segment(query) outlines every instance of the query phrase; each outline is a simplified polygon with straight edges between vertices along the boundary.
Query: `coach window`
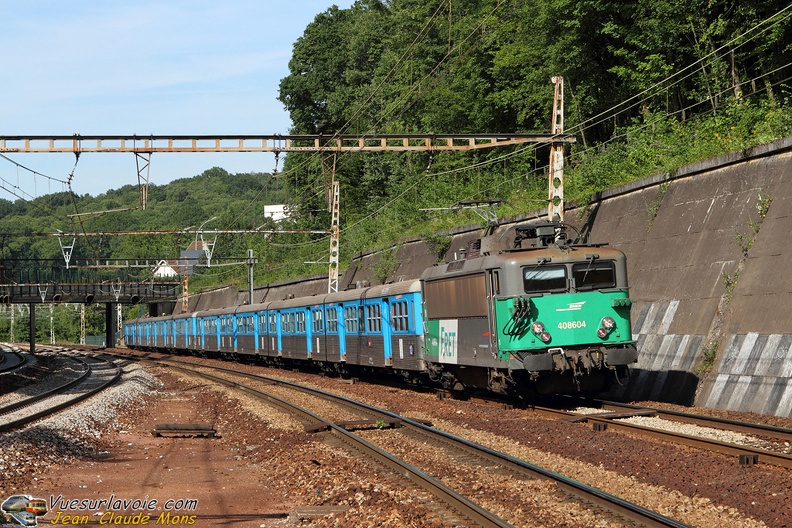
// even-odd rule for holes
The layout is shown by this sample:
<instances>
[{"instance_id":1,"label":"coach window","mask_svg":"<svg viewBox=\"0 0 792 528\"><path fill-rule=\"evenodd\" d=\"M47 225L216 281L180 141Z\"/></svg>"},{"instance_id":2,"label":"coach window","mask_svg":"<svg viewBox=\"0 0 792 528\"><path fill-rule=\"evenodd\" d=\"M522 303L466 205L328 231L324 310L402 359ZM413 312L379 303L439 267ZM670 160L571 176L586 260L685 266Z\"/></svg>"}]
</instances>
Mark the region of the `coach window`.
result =
<instances>
[{"instance_id":1,"label":"coach window","mask_svg":"<svg viewBox=\"0 0 792 528\"><path fill-rule=\"evenodd\" d=\"M379 304L365 306L366 310L367 332L381 332L381 309Z\"/></svg>"},{"instance_id":2,"label":"coach window","mask_svg":"<svg viewBox=\"0 0 792 528\"><path fill-rule=\"evenodd\" d=\"M305 312L303 311L297 311L296 314L296 331L299 333L305 333L306 329Z\"/></svg>"},{"instance_id":3,"label":"coach window","mask_svg":"<svg viewBox=\"0 0 792 528\"><path fill-rule=\"evenodd\" d=\"M397 332L405 332L409 330L409 316L408 301L397 301L392 303L391 302L392 324L393 330Z\"/></svg>"},{"instance_id":4,"label":"coach window","mask_svg":"<svg viewBox=\"0 0 792 528\"><path fill-rule=\"evenodd\" d=\"M313 311L313 322L312 331L315 333L319 333L323 332L323 312L319 309Z\"/></svg>"},{"instance_id":5,"label":"coach window","mask_svg":"<svg viewBox=\"0 0 792 528\"><path fill-rule=\"evenodd\" d=\"M523 279L524 291L527 293L535 293L555 291L563 291L567 289L566 270L565 266L540 266L536 266L523 268Z\"/></svg>"},{"instance_id":6,"label":"coach window","mask_svg":"<svg viewBox=\"0 0 792 528\"><path fill-rule=\"evenodd\" d=\"M345 307L345 317L346 331L348 332L355 333L359 332L358 317L358 308L355 306L351 307Z\"/></svg>"},{"instance_id":7,"label":"coach window","mask_svg":"<svg viewBox=\"0 0 792 528\"><path fill-rule=\"evenodd\" d=\"M274 313L270 313L269 316L269 333L272 334L276 334L277 330L277 315Z\"/></svg>"},{"instance_id":8,"label":"coach window","mask_svg":"<svg viewBox=\"0 0 792 528\"><path fill-rule=\"evenodd\" d=\"M331 306L327 310L327 331L331 333L338 333L338 314L336 308Z\"/></svg>"},{"instance_id":9,"label":"coach window","mask_svg":"<svg viewBox=\"0 0 792 528\"><path fill-rule=\"evenodd\" d=\"M614 288L616 284L615 267L613 261L590 261L587 263L580 263L572 265L572 272L575 283L576 290L581 291L600 289Z\"/></svg>"}]
</instances>

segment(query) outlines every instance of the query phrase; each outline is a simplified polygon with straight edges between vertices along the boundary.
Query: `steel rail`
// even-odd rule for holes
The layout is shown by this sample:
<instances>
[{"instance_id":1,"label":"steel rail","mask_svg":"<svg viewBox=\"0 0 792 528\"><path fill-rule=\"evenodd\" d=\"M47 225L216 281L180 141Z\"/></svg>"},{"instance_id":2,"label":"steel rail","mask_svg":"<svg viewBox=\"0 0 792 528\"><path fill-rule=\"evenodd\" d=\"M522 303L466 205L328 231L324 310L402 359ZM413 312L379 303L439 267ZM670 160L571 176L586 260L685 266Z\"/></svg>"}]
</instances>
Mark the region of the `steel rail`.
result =
<instances>
[{"instance_id":1,"label":"steel rail","mask_svg":"<svg viewBox=\"0 0 792 528\"><path fill-rule=\"evenodd\" d=\"M171 360L147 360L158 365L164 364L172 368L222 384L263 399L291 414L298 414L304 423L318 422L324 423L332 435L351 448L372 458L398 474L407 478L445 503L477 526L507 528L511 525L417 468L379 448L362 438L317 415L309 410L276 396L225 378L172 363L184 363ZM197 367L223 370L237 374L245 373L228 369L193 364L192 367ZM270 381L269 377L264 380Z\"/></svg>"},{"instance_id":2,"label":"steel rail","mask_svg":"<svg viewBox=\"0 0 792 528\"><path fill-rule=\"evenodd\" d=\"M26 357L21 353L17 351L13 350L2 350L4 356L2 362L0 365L0 373L4 373L18 369L21 366L27 363ZM16 362L8 361L9 356L18 358Z\"/></svg>"},{"instance_id":3,"label":"steel rail","mask_svg":"<svg viewBox=\"0 0 792 528\"><path fill-rule=\"evenodd\" d=\"M0 406L0 415L8 414L21 408L26 407L64 391L78 384L91 375L92 369L86 362L78 358L69 358L82 366L81 373L76 377L58 386L40 393L23 399L7 405Z\"/></svg>"},{"instance_id":4,"label":"steel rail","mask_svg":"<svg viewBox=\"0 0 792 528\"><path fill-rule=\"evenodd\" d=\"M120 379L122 372L119 366L107 360L103 360L109 365L113 366L115 370L114 376L93 388L79 394L61 403L26 416L0 425L0 432L8 431L27 424L75 405L100 392L115 383ZM61 392L68 388L60 387ZM49 394L50 397L55 394ZM71 384L76 386L76 383Z\"/></svg>"},{"instance_id":5,"label":"steel rail","mask_svg":"<svg viewBox=\"0 0 792 528\"><path fill-rule=\"evenodd\" d=\"M335 394L283 380L218 366L197 365L193 363L170 359L162 359L170 363L178 363L212 369L286 386L331 400L336 403L340 401L347 405L371 414L384 416L399 421L402 426L406 426L425 435L440 438L446 442L493 461L502 466L523 474L527 472L534 477L553 481L563 490L569 494L602 507L624 518L651 528L684 528L689 526L680 522L596 488L509 455L431 427L389 411L372 406ZM325 423L335 432L344 430L336 425L317 417L316 422Z\"/></svg>"},{"instance_id":6,"label":"steel rail","mask_svg":"<svg viewBox=\"0 0 792 528\"><path fill-rule=\"evenodd\" d=\"M681 411L677 411L650 407L639 406L603 400L595 400L601 404L602 408L615 410L619 409L640 410L644 409L654 411L658 417L672 421L704 426L755 435L761 435L792 442L792 430L765 424L759 424L704 415L698 415Z\"/></svg>"},{"instance_id":7,"label":"steel rail","mask_svg":"<svg viewBox=\"0 0 792 528\"><path fill-rule=\"evenodd\" d=\"M726 455L741 456L746 455L755 457L756 461L787 468L792 468L792 455L774 452L750 446L741 445L667 430L618 421L616 420L625 416L616 417L600 416L593 414L581 414L548 407L535 406L530 409L537 412L573 422L583 422L604 424L606 428L619 430L701 449L708 451ZM636 411L644 410L648 412L652 409L638 407Z\"/></svg>"}]
</instances>

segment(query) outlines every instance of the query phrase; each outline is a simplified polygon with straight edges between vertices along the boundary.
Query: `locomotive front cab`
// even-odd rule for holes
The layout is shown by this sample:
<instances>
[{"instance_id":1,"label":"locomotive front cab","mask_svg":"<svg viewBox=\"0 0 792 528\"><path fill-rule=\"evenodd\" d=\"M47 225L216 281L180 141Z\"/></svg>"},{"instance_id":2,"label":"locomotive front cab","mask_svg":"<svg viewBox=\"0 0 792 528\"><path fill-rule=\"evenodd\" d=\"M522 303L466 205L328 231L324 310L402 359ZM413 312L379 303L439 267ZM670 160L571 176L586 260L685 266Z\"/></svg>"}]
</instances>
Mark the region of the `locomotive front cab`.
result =
<instances>
[{"instance_id":1,"label":"locomotive front cab","mask_svg":"<svg viewBox=\"0 0 792 528\"><path fill-rule=\"evenodd\" d=\"M613 371L618 378L627 376L626 366L637 361L637 352L631 333L630 314L625 255L620 251L600 246L578 246L563 245L515 253L503 263L501 289L494 298L499 353L518 360L534 380L541 380L543 372L570 373L576 385L583 387L603 384L597 372Z\"/></svg>"}]
</instances>

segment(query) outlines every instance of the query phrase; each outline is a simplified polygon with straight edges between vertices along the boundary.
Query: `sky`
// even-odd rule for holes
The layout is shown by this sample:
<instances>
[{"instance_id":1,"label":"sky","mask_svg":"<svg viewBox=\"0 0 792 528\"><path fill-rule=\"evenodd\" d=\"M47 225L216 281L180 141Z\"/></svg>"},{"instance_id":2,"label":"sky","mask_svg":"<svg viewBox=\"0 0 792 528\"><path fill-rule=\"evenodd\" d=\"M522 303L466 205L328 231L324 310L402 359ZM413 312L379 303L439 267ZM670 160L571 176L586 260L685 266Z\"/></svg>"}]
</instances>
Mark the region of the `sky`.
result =
<instances>
[{"instance_id":1,"label":"sky","mask_svg":"<svg viewBox=\"0 0 792 528\"><path fill-rule=\"evenodd\" d=\"M0 136L39 135L203 135L288 134L291 123L283 105L277 100L279 81L287 75L293 45L316 15L335 5L348 9L354 0L226 0L222 2L199 0L132 0L128 2L84 0L0 0L0 49L4 49L0 82ZM17 164L0 158L0 198L12 200L67 190L66 182L73 170L72 187L74 193L95 195L137 182L137 163L133 153L83 153L76 164L74 154L25 153L5 155ZM175 179L191 177L217 165L230 173L273 172L276 157L267 153L156 153L151 156L149 171L150 184L164 184Z\"/></svg>"}]
</instances>

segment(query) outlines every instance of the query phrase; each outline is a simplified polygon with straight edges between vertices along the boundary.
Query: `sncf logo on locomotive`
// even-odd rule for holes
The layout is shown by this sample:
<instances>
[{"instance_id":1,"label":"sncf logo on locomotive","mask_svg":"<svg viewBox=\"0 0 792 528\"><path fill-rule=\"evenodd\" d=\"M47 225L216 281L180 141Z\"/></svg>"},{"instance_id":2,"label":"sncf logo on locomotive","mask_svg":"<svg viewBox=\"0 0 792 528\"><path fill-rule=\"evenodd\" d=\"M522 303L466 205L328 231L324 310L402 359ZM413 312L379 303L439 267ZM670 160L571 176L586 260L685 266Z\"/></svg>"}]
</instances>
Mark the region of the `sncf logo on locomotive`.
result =
<instances>
[{"instance_id":1,"label":"sncf logo on locomotive","mask_svg":"<svg viewBox=\"0 0 792 528\"><path fill-rule=\"evenodd\" d=\"M564 311L577 311L581 310L586 301L579 301L577 302L569 303L567 308L557 308L556 310L557 312Z\"/></svg>"}]
</instances>

